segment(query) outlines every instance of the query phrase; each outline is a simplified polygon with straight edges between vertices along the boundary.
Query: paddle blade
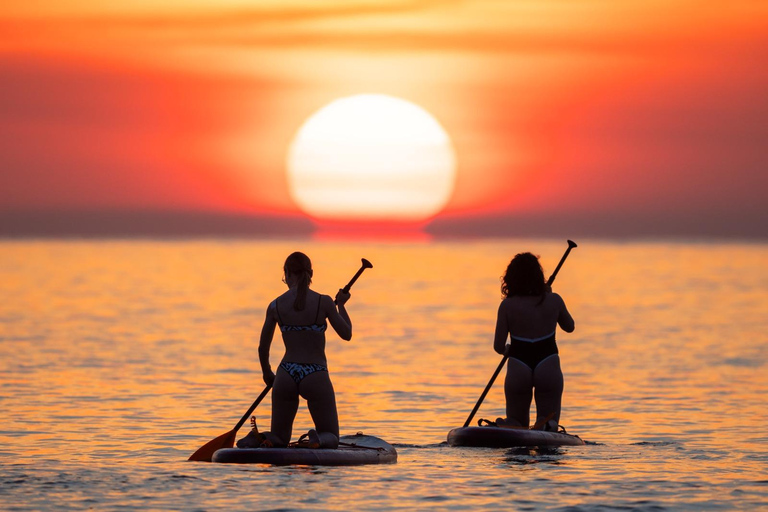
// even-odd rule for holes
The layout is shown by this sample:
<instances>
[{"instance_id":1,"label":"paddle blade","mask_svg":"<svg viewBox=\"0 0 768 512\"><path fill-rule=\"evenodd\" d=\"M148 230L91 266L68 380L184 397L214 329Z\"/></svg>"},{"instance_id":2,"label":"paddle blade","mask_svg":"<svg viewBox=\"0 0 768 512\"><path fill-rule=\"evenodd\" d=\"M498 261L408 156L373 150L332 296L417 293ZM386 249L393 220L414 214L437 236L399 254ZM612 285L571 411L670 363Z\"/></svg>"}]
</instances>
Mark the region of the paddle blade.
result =
<instances>
[{"instance_id":1,"label":"paddle blade","mask_svg":"<svg viewBox=\"0 0 768 512\"><path fill-rule=\"evenodd\" d=\"M188 461L200 461L211 462L214 452L222 448L232 448L234 445L236 434L236 430L232 430L210 441L204 445L189 457Z\"/></svg>"}]
</instances>

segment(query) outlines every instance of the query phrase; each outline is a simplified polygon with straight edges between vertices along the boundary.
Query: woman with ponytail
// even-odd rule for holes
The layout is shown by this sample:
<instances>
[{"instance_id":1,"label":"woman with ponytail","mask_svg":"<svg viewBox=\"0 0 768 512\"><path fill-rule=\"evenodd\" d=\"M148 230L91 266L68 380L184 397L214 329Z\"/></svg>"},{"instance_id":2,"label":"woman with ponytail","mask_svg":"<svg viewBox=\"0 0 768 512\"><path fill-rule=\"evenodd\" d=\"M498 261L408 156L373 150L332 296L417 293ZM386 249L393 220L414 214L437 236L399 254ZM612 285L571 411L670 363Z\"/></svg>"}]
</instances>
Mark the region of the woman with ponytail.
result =
<instances>
[{"instance_id":1,"label":"woman with ponytail","mask_svg":"<svg viewBox=\"0 0 768 512\"><path fill-rule=\"evenodd\" d=\"M289 289L269 304L261 334L258 352L265 383L272 386L272 418L271 431L260 434L255 431L239 441L238 446L244 447L265 445L278 447L287 446L291 439L293 423L298 407L300 396L306 400L315 428L308 433L308 445L313 447L334 448L338 446L339 428L334 389L329 376L325 351L325 333L328 321L339 336L348 341L352 336L352 324L344 305L350 299L350 294L339 290L334 301L330 296L320 294L310 289L313 273L310 259L302 252L294 252L285 260L283 281ZM285 346L285 353L275 374L269 362L270 348L276 326L280 328Z\"/></svg>"}]
</instances>

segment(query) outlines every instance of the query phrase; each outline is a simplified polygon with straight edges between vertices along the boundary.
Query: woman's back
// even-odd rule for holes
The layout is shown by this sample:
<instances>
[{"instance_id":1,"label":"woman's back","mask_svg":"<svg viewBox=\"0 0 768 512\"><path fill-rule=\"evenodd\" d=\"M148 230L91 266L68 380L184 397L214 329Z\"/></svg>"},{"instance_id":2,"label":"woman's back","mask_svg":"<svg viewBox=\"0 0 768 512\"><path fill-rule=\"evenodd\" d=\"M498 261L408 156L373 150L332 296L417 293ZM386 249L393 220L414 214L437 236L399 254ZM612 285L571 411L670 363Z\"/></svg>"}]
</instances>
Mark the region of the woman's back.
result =
<instances>
[{"instance_id":1,"label":"woman's back","mask_svg":"<svg viewBox=\"0 0 768 512\"><path fill-rule=\"evenodd\" d=\"M558 322L564 331L572 332L574 328L574 323L572 318L565 308L562 298L557 293L546 293L542 301L542 296L526 296L516 295L505 298L501 303L500 310L507 322L508 331L511 336L528 339L537 339L550 336L555 332Z\"/></svg>"},{"instance_id":2,"label":"woman's back","mask_svg":"<svg viewBox=\"0 0 768 512\"><path fill-rule=\"evenodd\" d=\"M275 313L282 335L286 350L282 360L297 363L310 363L327 364L325 352L325 331L327 327L326 317L323 307L323 297L318 293L308 289L304 309L297 311L294 307L295 291L289 290L274 301Z\"/></svg>"}]
</instances>

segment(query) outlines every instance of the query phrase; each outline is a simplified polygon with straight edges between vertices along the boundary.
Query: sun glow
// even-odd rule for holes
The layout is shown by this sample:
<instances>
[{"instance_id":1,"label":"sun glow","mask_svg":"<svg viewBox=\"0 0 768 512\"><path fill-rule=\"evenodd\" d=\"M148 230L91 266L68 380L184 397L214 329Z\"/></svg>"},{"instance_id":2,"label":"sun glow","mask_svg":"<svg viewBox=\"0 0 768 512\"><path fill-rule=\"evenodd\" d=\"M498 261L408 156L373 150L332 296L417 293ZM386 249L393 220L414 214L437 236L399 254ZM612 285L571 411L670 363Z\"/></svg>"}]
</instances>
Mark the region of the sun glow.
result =
<instances>
[{"instance_id":1,"label":"sun glow","mask_svg":"<svg viewBox=\"0 0 768 512\"><path fill-rule=\"evenodd\" d=\"M288 179L291 196L305 213L318 220L343 221L380 221L413 222L422 221L439 213L452 195L456 174L456 159L449 136L437 121L424 109L407 101L386 95L363 94L339 99L318 110L301 126L290 146L288 158Z\"/></svg>"}]
</instances>

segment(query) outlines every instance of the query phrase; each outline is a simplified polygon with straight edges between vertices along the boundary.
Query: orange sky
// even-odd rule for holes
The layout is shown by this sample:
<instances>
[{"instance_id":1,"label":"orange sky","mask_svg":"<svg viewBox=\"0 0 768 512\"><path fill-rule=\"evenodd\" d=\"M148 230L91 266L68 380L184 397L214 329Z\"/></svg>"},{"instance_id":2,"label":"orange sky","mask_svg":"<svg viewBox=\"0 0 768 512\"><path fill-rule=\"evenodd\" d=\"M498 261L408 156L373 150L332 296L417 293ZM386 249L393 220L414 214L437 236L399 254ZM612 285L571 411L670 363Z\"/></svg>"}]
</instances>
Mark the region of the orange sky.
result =
<instances>
[{"instance_id":1,"label":"orange sky","mask_svg":"<svg viewBox=\"0 0 768 512\"><path fill-rule=\"evenodd\" d=\"M228 212L294 216L299 214L288 193L284 167L288 144L303 121L320 107L339 97L362 93L385 93L416 103L432 113L452 137L458 160L457 190L439 220L486 218L502 224L505 218L536 216L594 219L678 217L684 221L717 224L722 235L734 231L763 236L768 215L764 191L768 189L768 3L741 0L705 7L698 1L635 1L589 0L353 2L243 1L130 2L128 6L106 6L104 2L43 1L0 7L0 212L120 210Z\"/></svg>"}]
</instances>

